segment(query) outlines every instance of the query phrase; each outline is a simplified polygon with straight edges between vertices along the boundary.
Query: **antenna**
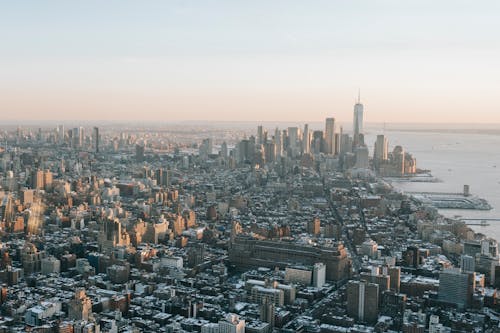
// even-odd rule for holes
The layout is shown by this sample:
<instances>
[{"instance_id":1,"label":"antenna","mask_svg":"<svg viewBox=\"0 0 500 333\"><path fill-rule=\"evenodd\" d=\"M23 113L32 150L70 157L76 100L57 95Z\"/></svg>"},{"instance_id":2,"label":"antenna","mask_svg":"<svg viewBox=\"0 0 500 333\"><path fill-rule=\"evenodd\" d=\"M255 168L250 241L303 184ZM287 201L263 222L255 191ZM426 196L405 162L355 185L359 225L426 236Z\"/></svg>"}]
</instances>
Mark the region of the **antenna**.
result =
<instances>
[{"instance_id":1,"label":"antenna","mask_svg":"<svg viewBox=\"0 0 500 333\"><path fill-rule=\"evenodd\" d=\"M360 102L360 88L358 88L358 105Z\"/></svg>"}]
</instances>

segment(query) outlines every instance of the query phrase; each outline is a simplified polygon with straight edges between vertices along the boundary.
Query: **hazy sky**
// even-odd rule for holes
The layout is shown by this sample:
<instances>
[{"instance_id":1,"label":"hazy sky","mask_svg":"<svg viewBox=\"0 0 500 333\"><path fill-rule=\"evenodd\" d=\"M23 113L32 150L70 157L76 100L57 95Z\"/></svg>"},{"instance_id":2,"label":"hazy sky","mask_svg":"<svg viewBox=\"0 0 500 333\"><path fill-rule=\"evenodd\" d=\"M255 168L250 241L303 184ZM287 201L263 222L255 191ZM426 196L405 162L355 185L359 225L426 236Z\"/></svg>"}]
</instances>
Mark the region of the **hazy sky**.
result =
<instances>
[{"instance_id":1,"label":"hazy sky","mask_svg":"<svg viewBox=\"0 0 500 333\"><path fill-rule=\"evenodd\" d=\"M32 1L0 0L0 112L2 119L13 120L59 119L168 121L175 120L257 120L318 121L330 115L345 123L352 121L352 108L359 86L365 107L365 121L370 122L500 122L500 1L420 0L358 0L296 1L292 0L206 1L138 0Z\"/></svg>"}]
</instances>

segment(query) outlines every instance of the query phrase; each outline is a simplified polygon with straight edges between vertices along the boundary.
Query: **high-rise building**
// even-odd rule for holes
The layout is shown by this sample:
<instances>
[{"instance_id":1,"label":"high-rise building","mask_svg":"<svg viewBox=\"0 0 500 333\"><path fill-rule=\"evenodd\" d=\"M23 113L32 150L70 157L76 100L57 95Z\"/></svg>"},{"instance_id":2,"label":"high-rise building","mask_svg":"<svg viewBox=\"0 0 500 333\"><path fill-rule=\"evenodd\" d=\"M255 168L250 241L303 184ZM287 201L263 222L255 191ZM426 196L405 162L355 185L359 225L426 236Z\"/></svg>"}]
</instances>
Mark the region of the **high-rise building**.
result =
<instances>
[{"instance_id":1,"label":"high-rise building","mask_svg":"<svg viewBox=\"0 0 500 333\"><path fill-rule=\"evenodd\" d=\"M405 170L405 152L402 146L396 146L393 151L392 156L393 160L393 164L395 168L396 174L400 175L404 175L405 173L404 168Z\"/></svg>"},{"instance_id":2,"label":"high-rise building","mask_svg":"<svg viewBox=\"0 0 500 333\"><path fill-rule=\"evenodd\" d=\"M462 272L474 272L475 270L475 258L471 256L467 255L462 255L460 258L460 267Z\"/></svg>"},{"instance_id":3,"label":"high-rise building","mask_svg":"<svg viewBox=\"0 0 500 333\"><path fill-rule=\"evenodd\" d=\"M299 131L298 127L288 127L288 150L290 153L292 157L297 156L298 150L297 144L299 136Z\"/></svg>"},{"instance_id":4,"label":"high-rise building","mask_svg":"<svg viewBox=\"0 0 500 333\"><path fill-rule=\"evenodd\" d=\"M253 135L250 139L244 139L239 142L237 151L238 153L238 162L243 163L252 163L254 162L255 152L255 143Z\"/></svg>"},{"instance_id":5,"label":"high-rise building","mask_svg":"<svg viewBox=\"0 0 500 333\"><path fill-rule=\"evenodd\" d=\"M271 327L274 327L275 323L275 304L266 297L262 299L262 303L260 305L260 319L262 322L269 323Z\"/></svg>"},{"instance_id":6,"label":"high-rise building","mask_svg":"<svg viewBox=\"0 0 500 333\"><path fill-rule=\"evenodd\" d=\"M275 288L275 285L271 284L267 284L263 286L256 285L252 287L250 292L251 298L254 303L261 304L264 298L268 300L268 302L275 304L277 306L283 306L285 302L285 292L281 289Z\"/></svg>"},{"instance_id":7,"label":"high-rise building","mask_svg":"<svg viewBox=\"0 0 500 333\"><path fill-rule=\"evenodd\" d=\"M64 125L58 125L57 130L57 139L59 144L63 144L65 140L65 132Z\"/></svg>"},{"instance_id":8,"label":"high-rise building","mask_svg":"<svg viewBox=\"0 0 500 333\"><path fill-rule=\"evenodd\" d=\"M320 288L326 283L326 267L323 263L319 262L314 264L313 268L312 283L313 287Z\"/></svg>"},{"instance_id":9,"label":"high-rise building","mask_svg":"<svg viewBox=\"0 0 500 333\"><path fill-rule=\"evenodd\" d=\"M213 151L213 140L210 138L206 138L205 140L204 138L199 148L199 156L203 159L205 160L208 159L209 155L211 155Z\"/></svg>"},{"instance_id":10,"label":"high-rise building","mask_svg":"<svg viewBox=\"0 0 500 333\"><path fill-rule=\"evenodd\" d=\"M155 179L158 186L160 186L164 185L163 182L163 170L164 169L160 168L155 171Z\"/></svg>"},{"instance_id":11,"label":"high-rise building","mask_svg":"<svg viewBox=\"0 0 500 333\"><path fill-rule=\"evenodd\" d=\"M326 118L325 134L326 152L328 154L334 154L335 152L335 119L333 118Z\"/></svg>"},{"instance_id":12,"label":"high-rise building","mask_svg":"<svg viewBox=\"0 0 500 333\"><path fill-rule=\"evenodd\" d=\"M264 144L265 158L265 162L268 163L276 161L276 157L277 155L276 151L276 147L275 143L272 142L268 142Z\"/></svg>"},{"instance_id":13,"label":"high-rise building","mask_svg":"<svg viewBox=\"0 0 500 333\"><path fill-rule=\"evenodd\" d=\"M93 130L93 140L94 148L96 153L99 153L99 146L100 140L99 133L99 129L98 127L94 127Z\"/></svg>"},{"instance_id":14,"label":"high-rise building","mask_svg":"<svg viewBox=\"0 0 500 333\"><path fill-rule=\"evenodd\" d=\"M341 135L340 154L345 154L351 152L352 152L353 145L353 141L349 134L345 133Z\"/></svg>"},{"instance_id":15,"label":"high-rise building","mask_svg":"<svg viewBox=\"0 0 500 333\"><path fill-rule=\"evenodd\" d=\"M323 137L323 131L314 131L313 133L312 146L312 150L314 154L320 154L320 153L325 151L326 150L324 146L325 146L325 141Z\"/></svg>"},{"instance_id":16,"label":"high-rise building","mask_svg":"<svg viewBox=\"0 0 500 333\"><path fill-rule=\"evenodd\" d=\"M256 144L258 145L262 145L264 142L264 133L262 125L259 125L257 131L257 140Z\"/></svg>"},{"instance_id":17,"label":"high-rise building","mask_svg":"<svg viewBox=\"0 0 500 333\"><path fill-rule=\"evenodd\" d=\"M228 147L226 142L224 141L221 145L220 155L223 159L227 159L228 157Z\"/></svg>"},{"instance_id":18,"label":"high-rise building","mask_svg":"<svg viewBox=\"0 0 500 333\"><path fill-rule=\"evenodd\" d=\"M92 312L92 302L90 298L86 294L84 289L78 289L75 293L75 297L69 302L68 307L68 315L69 319L74 320L88 320L89 316Z\"/></svg>"},{"instance_id":19,"label":"high-rise building","mask_svg":"<svg viewBox=\"0 0 500 333\"><path fill-rule=\"evenodd\" d=\"M369 283L362 281L349 281L347 288L347 312L349 316L360 322L373 323L377 321L378 317L379 293L379 286L373 283Z\"/></svg>"},{"instance_id":20,"label":"high-rise building","mask_svg":"<svg viewBox=\"0 0 500 333\"><path fill-rule=\"evenodd\" d=\"M43 189L44 187L44 172L41 170L37 170L32 172L32 182L31 187L34 189Z\"/></svg>"},{"instance_id":21,"label":"high-rise building","mask_svg":"<svg viewBox=\"0 0 500 333\"><path fill-rule=\"evenodd\" d=\"M277 157L281 157L283 149L283 144L282 135L281 131L277 128L276 127L275 132L274 139L276 151L276 155Z\"/></svg>"},{"instance_id":22,"label":"high-rise building","mask_svg":"<svg viewBox=\"0 0 500 333\"><path fill-rule=\"evenodd\" d=\"M340 137L341 137L339 133L335 133L334 136L335 147L334 148L334 154L337 155L340 153Z\"/></svg>"},{"instance_id":23,"label":"high-rise building","mask_svg":"<svg viewBox=\"0 0 500 333\"><path fill-rule=\"evenodd\" d=\"M368 148L365 146L359 146L361 147L357 147L355 152L356 156L356 162L355 167L359 169L368 169L369 167L369 155Z\"/></svg>"},{"instance_id":24,"label":"high-rise building","mask_svg":"<svg viewBox=\"0 0 500 333\"><path fill-rule=\"evenodd\" d=\"M41 261L41 273L45 275L47 275L60 272L60 268L61 264L60 260L52 256L48 256L50 257L42 258Z\"/></svg>"},{"instance_id":25,"label":"high-rise building","mask_svg":"<svg viewBox=\"0 0 500 333\"><path fill-rule=\"evenodd\" d=\"M49 170L45 170L43 174L43 185L45 190L48 190L52 188L53 179L53 175L51 171Z\"/></svg>"},{"instance_id":26,"label":"high-rise building","mask_svg":"<svg viewBox=\"0 0 500 333\"><path fill-rule=\"evenodd\" d=\"M361 244L361 254L364 255L365 255L371 258L375 258L377 256L378 252L378 245L374 240L370 239L368 239Z\"/></svg>"},{"instance_id":27,"label":"high-rise building","mask_svg":"<svg viewBox=\"0 0 500 333\"><path fill-rule=\"evenodd\" d=\"M117 246L128 246L130 243L130 238L128 233L124 230L123 230L120 222L118 218L112 219L107 218L102 221L100 227L100 231L98 237L98 243L100 251L105 252L110 252Z\"/></svg>"},{"instance_id":28,"label":"high-rise building","mask_svg":"<svg viewBox=\"0 0 500 333\"><path fill-rule=\"evenodd\" d=\"M80 148L83 146L84 138L84 128L82 127L76 127L78 128L73 128L71 132L71 144L73 148Z\"/></svg>"},{"instance_id":29,"label":"high-rise building","mask_svg":"<svg viewBox=\"0 0 500 333\"><path fill-rule=\"evenodd\" d=\"M308 124L305 124L304 127L304 131L302 137L302 150L303 154L308 154L310 151L310 133Z\"/></svg>"},{"instance_id":30,"label":"high-rise building","mask_svg":"<svg viewBox=\"0 0 500 333\"><path fill-rule=\"evenodd\" d=\"M362 144L361 139L361 135L363 132L363 110L364 108L360 101L360 95L358 92L358 98L357 102L354 107L353 124L353 142L355 146Z\"/></svg>"},{"instance_id":31,"label":"high-rise building","mask_svg":"<svg viewBox=\"0 0 500 333\"><path fill-rule=\"evenodd\" d=\"M464 309L470 306L471 304L473 293L475 289L475 272L462 272L457 269L446 269L439 274L439 282L438 299L443 302L456 305L459 308Z\"/></svg>"},{"instance_id":32,"label":"high-rise building","mask_svg":"<svg viewBox=\"0 0 500 333\"><path fill-rule=\"evenodd\" d=\"M377 135L377 137L374 148L374 160L376 164L377 165L384 161L388 160L388 141L385 135Z\"/></svg>"},{"instance_id":33,"label":"high-rise building","mask_svg":"<svg viewBox=\"0 0 500 333\"><path fill-rule=\"evenodd\" d=\"M136 161L138 162L142 162L144 161L145 153L145 146L142 144L137 144L136 147Z\"/></svg>"},{"instance_id":34,"label":"high-rise building","mask_svg":"<svg viewBox=\"0 0 500 333\"><path fill-rule=\"evenodd\" d=\"M383 292L390 290L390 277L389 275L381 274L380 273L377 266L377 269L375 269L371 272L364 272L360 273L360 280L367 282L376 284L378 285L379 295L379 301L382 301L382 296Z\"/></svg>"},{"instance_id":35,"label":"high-rise building","mask_svg":"<svg viewBox=\"0 0 500 333\"><path fill-rule=\"evenodd\" d=\"M389 275L390 279L390 289L394 291L399 293L400 289L400 285L401 269L400 267L393 267L383 266L382 269L381 273L384 275Z\"/></svg>"},{"instance_id":36,"label":"high-rise building","mask_svg":"<svg viewBox=\"0 0 500 333\"><path fill-rule=\"evenodd\" d=\"M317 217L315 217L315 218L307 223L307 231L308 233L316 236L317 235L319 235L320 231L320 219Z\"/></svg>"},{"instance_id":37,"label":"high-rise building","mask_svg":"<svg viewBox=\"0 0 500 333\"><path fill-rule=\"evenodd\" d=\"M70 144L72 148L74 148L78 146L78 128L74 128L70 130L69 131L68 135L69 133Z\"/></svg>"}]
</instances>

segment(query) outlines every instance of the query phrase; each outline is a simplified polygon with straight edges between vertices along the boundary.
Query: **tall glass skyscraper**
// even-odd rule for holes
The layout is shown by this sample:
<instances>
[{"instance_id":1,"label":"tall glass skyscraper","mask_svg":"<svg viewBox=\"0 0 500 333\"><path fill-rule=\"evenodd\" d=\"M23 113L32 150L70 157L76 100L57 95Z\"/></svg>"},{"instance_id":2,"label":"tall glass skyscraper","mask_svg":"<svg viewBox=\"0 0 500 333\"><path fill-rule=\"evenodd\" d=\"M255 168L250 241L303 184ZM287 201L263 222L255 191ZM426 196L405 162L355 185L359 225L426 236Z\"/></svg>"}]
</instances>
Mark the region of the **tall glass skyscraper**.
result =
<instances>
[{"instance_id":1,"label":"tall glass skyscraper","mask_svg":"<svg viewBox=\"0 0 500 333\"><path fill-rule=\"evenodd\" d=\"M334 154L335 152L335 119L333 118L326 118L325 135L326 149L328 154Z\"/></svg>"},{"instance_id":2,"label":"tall glass skyscraper","mask_svg":"<svg viewBox=\"0 0 500 333\"><path fill-rule=\"evenodd\" d=\"M363 132L363 104L360 103L360 96L358 92L358 98L357 102L354 106L353 128L353 143L356 147L357 146L361 143L360 136Z\"/></svg>"}]
</instances>

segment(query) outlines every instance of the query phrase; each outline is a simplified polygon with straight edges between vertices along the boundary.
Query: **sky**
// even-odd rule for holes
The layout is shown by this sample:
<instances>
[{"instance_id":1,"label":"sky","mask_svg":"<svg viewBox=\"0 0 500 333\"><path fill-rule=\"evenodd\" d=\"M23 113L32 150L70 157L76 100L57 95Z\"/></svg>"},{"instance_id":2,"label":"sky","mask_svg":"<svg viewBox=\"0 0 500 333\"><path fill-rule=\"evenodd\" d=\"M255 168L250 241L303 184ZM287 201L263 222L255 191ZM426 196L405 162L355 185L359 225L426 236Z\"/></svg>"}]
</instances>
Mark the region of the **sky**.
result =
<instances>
[{"instance_id":1,"label":"sky","mask_svg":"<svg viewBox=\"0 0 500 333\"><path fill-rule=\"evenodd\" d=\"M70 120L102 120L170 122L182 120L245 121L319 121L332 116L342 123L352 123L353 105L360 88L366 122L500 123L500 1L463 0L307 0L195 1L157 0L74 0L20 1L0 0L0 115L5 121Z\"/></svg>"}]
</instances>

